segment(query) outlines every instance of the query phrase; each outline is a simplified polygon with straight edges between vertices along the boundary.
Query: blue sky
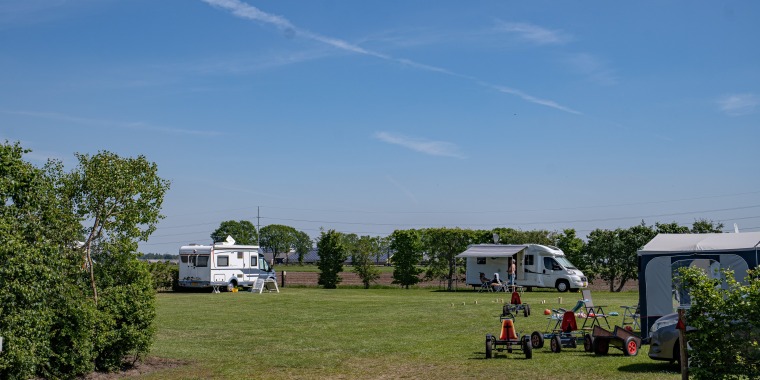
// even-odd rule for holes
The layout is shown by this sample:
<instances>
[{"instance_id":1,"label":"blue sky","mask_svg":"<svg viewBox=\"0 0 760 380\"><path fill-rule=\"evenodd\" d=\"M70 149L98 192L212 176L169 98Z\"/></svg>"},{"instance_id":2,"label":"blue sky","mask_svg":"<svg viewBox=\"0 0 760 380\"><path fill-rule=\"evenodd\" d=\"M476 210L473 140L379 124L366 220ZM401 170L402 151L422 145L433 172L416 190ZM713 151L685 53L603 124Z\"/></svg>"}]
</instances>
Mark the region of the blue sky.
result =
<instances>
[{"instance_id":1,"label":"blue sky","mask_svg":"<svg viewBox=\"0 0 760 380\"><path fill-rule=\"evenodd\" d=\"M698 217L719 221L731 232L735 222L742 231L760 231L760 182L757 147L760 136L760 1L663 1L641 2L581 1L406 1L68 0L2 0L0 8L0 139L20 142L33 151L25 158L40 165L48 158L60 159L70 168L76 164L74 154L108 150L124 156L144 155L158 164L160 175L172 182L159 228L141 251L175 253L181 244L209 242L209 234L225 219L290 225L317 237L321 227L360 234L386 235L395 229L434 227L549 229L575 228L583 238L594 228L626 228L639 223L673 222L689 225Z\"/></svg>"}]
</instances>

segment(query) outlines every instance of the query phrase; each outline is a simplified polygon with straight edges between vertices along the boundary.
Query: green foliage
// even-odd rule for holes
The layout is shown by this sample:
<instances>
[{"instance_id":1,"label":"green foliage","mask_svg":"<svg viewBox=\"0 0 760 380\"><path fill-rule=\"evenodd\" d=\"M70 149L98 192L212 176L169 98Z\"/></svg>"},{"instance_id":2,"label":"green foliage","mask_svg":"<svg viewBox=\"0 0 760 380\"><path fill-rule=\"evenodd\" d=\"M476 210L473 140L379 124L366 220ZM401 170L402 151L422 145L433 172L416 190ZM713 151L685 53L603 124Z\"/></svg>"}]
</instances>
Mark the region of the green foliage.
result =
<instances>
[{"instance_id":1,"label":"green foliage","mask_svg":"<svg viewBox=\"0 0 760 380\"><path fill-rule=\"evenodd\" d=\"M124 252L133 252L138 239L146 239L154 226L164 191L138 182L154 177L148 173L147 178L134 170L144 169L154 174L155 166L137 159L137 165L119 165L121 158L104 152L91 160L85 158L82 165L72 174L63 173L61 162L50 161L40 170L23 160L24 150L17 144L0 145L0 252L0 322L0 336L4 336L4 351L0 356L0 379L49 378L74 378L98 368L111 369L120 367L124 356L147 353L153 334L152 326L154 295L149 273L133 254L122 260ZM110 247L109 255L99 255L96 261L88 260L89 252L80 250L76 241L88 235L89 247ZM103 290L102 301L98 306L94 295L95 279ZM94 227L82 228L82 221L92 222ZM153 183L163 189L161 179ZM146 199L152 195L159 199Z\"/></svg>"},{"instance_id":2,"label":"green foliage","mask_svg":"<svg viewBox=\"0 0 760 380\"><path fill-rule=\"evenodd\" d=\"M567 259L571 262L589 278L594 278L594 273L591 259L585 256L584 253L585 242L581 239L577 237L575 229L565 229L562 233L557 235L556 246L562 250L565 254Z\"/></svg>"},{"instance_id":3,"label":"green foliage","mask_svg":"<svg viewBox=\"0 0 760 380\"><path fill-rule=\"evenodd\" d=\"M340 233L333 230L329 230L326 232L322 231L317 242L317 247L319 258L317 265L320 271L318 278L318 284L327 289L335 289L342 280L339 274L343 269L343 264L347 257L347 250L343 244L343 240Z\"/></svg>"},{"instance_id":4,"label":"green foliage","mask_svg":"<svg viewBox=\"0 0 760 380\"><path fill-rule=\"evenodd\" d=\"M146 263L138 260L134 250L136 243L129 241L118 241L100 246L94 257L96 263L96 276L99 288L103 289L98 307L103 319L99 336L101 340L96 348L98 355L96 362L97 368L103 370L115 370L121 367L123 358L130 356L135 360L147 353L155 332L153 321L155 317L155 292L152 279Z\"/></svg>"},{"instance_id":5,"label":"green foliage","mask_svg":"<svg viewBox=\"0 0 760 380\"><path fill-rule=\"evenodd\" d=\"M371 283L376 282L380 275L380 271L374 264L372 259L374 254L379 250L379 237L361 236L356 242L352 256L353 257L352 262L354 271L361 279L365 289L369 289Z\"/></svg>"},{"instance_id":6,"label":"green foliage","mask_svg":"<svg viewBox=\"0 0 760 380\"><path fill-rule=\"evenodd\" d=\"M226 240L227 236L231 236L236 242L236 244L245 245L254 245L258 244L258 234L254 225L249 221L244 220L238 221L229 220L221 222L220 225L210 236L213 242L222 242Z\"/></svg>"},{"instance_id":7,"label":"green foliage","mask_svg":"<svg viewBox=\"0 0 760 380\"><path fill-rule=\"evenodd\" d=\"M295 236L297 231L293 227L276 224L272 224L261 228L260 233L260 244L264 249L273 253L275 258L281 253L288 253L295 243Z\"/></svg>"},{"instance_id":8,"label":"green foliage","mask_svg":"<svg viewBox=\"0 0 760 380\"><path fill-rule=\"evenodd\" d=\"M452 290L456 272L457 264L464 267L464 260L460 259L458 260L455 256L465 251L467 247L475 238L475 234L470 230L466 230L458 228L431 228L420 231L421 236L422 248L428 255L429 259L425 277L429 279L437 278L447 281L447 289Z\"/></svg>"},{"instance_id":9,"label":"green foliage","mask_svg":"<svg viewBox=\"0 0 760 380\"><path fill-rule=\"evenodd\" d=\"M721 233L724 226L723 223L717 222L711 220L703 219L698 219L693 223L690 233Z\"/></svg>"},{"instance_id":10,"label":"green foliage","mask_svg":"<svg viewBox=\"0 0 760 380\"><path fill-rule=\"evenodd\" d=\"M610 291L621 291L627 281L638 278L637 251L653 238L656 234L655 230L643 224L626 229L606 230L597 229L588 234L588 242L582 255L590 261L593 272L602 279L609 283Z\"/></svg>"},{"instance_id":11,"label":"green foliage","mask_svg":"<svg viewBox=\"0 0 760 380\"><path fill-rule=\"evenodd\" d=\"M179 268L177 264L165 261L158 261L160 262L148 263L147 264L148 269L151 276L154 291L165 291L174 289L178 279L178 274Z\"/></svg>"},{"instance_id":12,"label":"green foliage","mask_svg":"<svg viewBox=\"0 0 760 380\"><path fill-rule=\"evenodd\" d=\"M419 275L424 271L418 267L422 257L422 244L420 234L417 230L395 230L391 235L391 241L390 248L394 253L392 259L394 266L393 279L392 283L400 285L408 289L410 285L416 285L420 280Z\"/></svg>"},{"instance_id":13,"label":"green foliage","mask_svg":"<svg viewBox=\"0 0 760 380\"><path fill-rule=\"evenodd\" d=\"M304 232L300 231L296 231L294 238L294 248L298 256L299 265L303 265L304 256L313 248L313 243L309 235Z\"/></svg>"},{"instance_id":14,"label":"green foliage","mask_svg":"<svg viewBox=\"0 0 760 380\"><path fill-rule=\"evenodd\" d=\"M480 235L486 239L478 243L493 243L493 235L494 233L499 235L499 244L530 244L553 245L556 239L556 232L541 230L522 231L509 228L496 228L490 231L490 233L485 232Z\"/></svg>"},{"instance_id":15,"label":"green foliage","mask_svg":"<svg viewBox=\"0 0 760 380\"><path fill-rule=\"evenodd\" d=\"M679 280L688 291L691 298L691 306L686 315L687 325L697 329L687 335L691 348L690 353L690 374L696 379L753 379L760 378L760 305L760 271L750 270L744 284L737 282L730 270L723 270L723 278L709 278L700 268L680 268L678 274Z\"/></svg>"}]
</instances>

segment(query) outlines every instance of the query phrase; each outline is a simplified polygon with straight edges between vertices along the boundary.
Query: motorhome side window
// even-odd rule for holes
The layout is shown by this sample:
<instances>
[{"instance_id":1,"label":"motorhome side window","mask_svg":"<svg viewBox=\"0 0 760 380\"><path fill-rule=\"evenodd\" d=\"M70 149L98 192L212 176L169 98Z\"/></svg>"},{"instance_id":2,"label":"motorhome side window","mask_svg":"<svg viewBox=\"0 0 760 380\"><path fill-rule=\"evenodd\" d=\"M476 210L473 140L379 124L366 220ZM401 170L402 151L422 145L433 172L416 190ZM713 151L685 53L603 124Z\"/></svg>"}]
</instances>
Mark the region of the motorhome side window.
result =
<instances>
[{"instance_id":1,"label":"motorhome side window","mask_svg":"<svg viewBox=\"0 0 760 380\"><path fill-rule=\"evenodd\" d=\"M486 264L486 258L484 257L478 257L477 260L477 264L482 265Z\"/></svg>"},{"instance_id":2,"label":"motorhome side window","mask_svg":"<svg viewBox=\"0 0 760 380\"><path fill-rule=\"evenodd\" d=\"M546 269L555 270L562 270L562 268L554 259L549 257L545 257L544 260L544 266Z\"/></svg>"},{"instance_id":3,"label":"motorhome side window","mask_svg":"<svg viewBox=\"0 0 760 380\"><path fill-rule=\"evenodd\" d=\"M237 252L237 259L243 259L243 252Z\"/></svg>"},{"instance_id":4,"label":"motorhome side window","mask_svg":"<svg viewBox=\"0 0 760 380\"><path fill-rule=\"evenodd\" d=\"M221 256L217 256L217 266L220 267L225 267L229 266L229 256L225 255L219 255Z\"/></svg>"},{"instance_id":5,"label":"motorhome side window","mask_svg":"<svg viewBox=\"0 0 760 380\"><path fill-rule=\"evenodd\" d=\"M525 259L525 265L528 266L533 266L534 264L534 256L532 255L526 255L524 261Z\"/></svg>"},{"instance_id":6,"label":"motorhome side window","mask_svg":"<svg viewBox=\"0 0 760 380\"><path fill-rule=\"evenodd\" d=\"M257 267L258 265L258 259L256 254L252 254L250 258L250 266L253 267Z\"/></svg>"},{"instance_id":7,"label":"motorhome side window","mask_svg":"<svg viewBox=\"0 0 760 380\"><path fill-rule=\"evenodd\" d=\"M208 266L209 256L204 256L196 255L194 256L189 256L189 261L193 266L200 267L206 267Z\"/></svg>"}]
</instances>

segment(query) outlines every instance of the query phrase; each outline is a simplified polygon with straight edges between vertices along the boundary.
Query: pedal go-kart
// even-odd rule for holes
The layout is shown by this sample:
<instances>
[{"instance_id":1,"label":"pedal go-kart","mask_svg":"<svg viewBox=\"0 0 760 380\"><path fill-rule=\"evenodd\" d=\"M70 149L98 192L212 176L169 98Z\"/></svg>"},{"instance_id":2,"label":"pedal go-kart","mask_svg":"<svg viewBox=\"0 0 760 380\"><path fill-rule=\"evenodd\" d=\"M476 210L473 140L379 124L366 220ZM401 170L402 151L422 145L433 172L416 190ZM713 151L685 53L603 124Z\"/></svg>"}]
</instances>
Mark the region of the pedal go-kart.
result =
<instances>
[{"instance_id":1,"label":"pedal go-kart","mask_svg":"<svg viewBox=\"0 0 760 380\"><path fill-rule=\"evenodd\" d=\"M501 317L501 331L498 338L491 334L486 334L485 358L489 359L495 356L494 351L501 352L506 351L511 354L514 350L522 351L527 359L532 359L532 348L529 336L517 334L515 330L513 318L505 317Z\"/></svg>"},{"instance_id":2,"label":"pedal go-kart","mask_svg":"<svg viewBox=\"0 0 760 380\"><path fill-rule=\"evenodd\" d=\"M592 352L592 338L590 334L578 329L574 310L568 310L560 309L554 311L547 324L547 332L542 334L540 331L534 331L531 335L531 344L533 348L542 348L544 345L544 341L548 339L550 343L550 348L552 352L557 353L561 352L562 348L575 348L582 344L585 351ZM551 328L552 323L555 325Z\"/></svg>"}]
</instances>

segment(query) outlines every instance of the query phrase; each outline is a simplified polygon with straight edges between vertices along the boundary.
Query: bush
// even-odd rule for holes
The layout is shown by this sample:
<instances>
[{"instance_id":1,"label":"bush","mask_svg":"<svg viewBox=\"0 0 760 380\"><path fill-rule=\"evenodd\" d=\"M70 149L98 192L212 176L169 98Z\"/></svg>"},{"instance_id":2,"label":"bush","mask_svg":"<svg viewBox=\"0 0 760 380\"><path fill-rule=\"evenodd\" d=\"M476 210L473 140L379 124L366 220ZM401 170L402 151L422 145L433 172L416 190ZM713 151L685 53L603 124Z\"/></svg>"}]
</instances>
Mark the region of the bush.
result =
<instances>
[{"instance_id":1,"label":"bush","mask_svg":"<svg viewBox=\"0 0 760 380\"><path fill-rule=\"evenodd\" d=\"M152 280L154 290L159 291L166 291L175 289L178 282L178 265L172 263L167 261L158 261L160 262L147 263Z\"/></svg>"},{"instance_id":2,"label":"bush","mask_svg":"<svg viewBox=\"0 0 760 380\"><path fill-rule=\"evenodd\" d=\"M696 379L733 379L760 378L760 313L760 281L757 277L760 272L751 269L746 279L747 285L735 281L732 270L723 270L724 280L708 278L704 272L697 268L681 268L679 272L680 281L689 292L691 299L691 306L686 315L688 325L698 329L687 336L690 346L690 373Z\"/></svg>"}]
</instances>

